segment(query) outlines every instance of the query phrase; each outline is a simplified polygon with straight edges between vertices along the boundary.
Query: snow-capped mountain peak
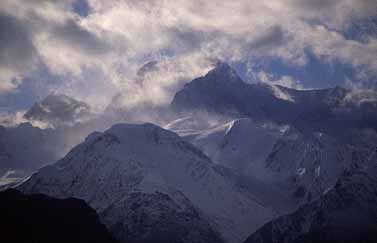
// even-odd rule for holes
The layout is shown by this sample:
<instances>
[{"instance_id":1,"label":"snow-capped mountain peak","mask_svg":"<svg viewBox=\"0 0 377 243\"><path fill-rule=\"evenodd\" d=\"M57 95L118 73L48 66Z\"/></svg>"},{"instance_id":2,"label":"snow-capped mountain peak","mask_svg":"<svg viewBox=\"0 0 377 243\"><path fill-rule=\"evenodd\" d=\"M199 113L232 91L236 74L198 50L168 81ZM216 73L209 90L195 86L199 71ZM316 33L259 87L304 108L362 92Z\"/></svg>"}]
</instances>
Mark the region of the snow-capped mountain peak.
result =
<instances>
[{"instance_id":1,"label":"snow-capped mountain peak","mask_svg":"<svg viewBox=\"0 0 377 243\"><path fill-rule=\"evenodd\" d=\"M84 143L80 144L56 164L43 168L19 187L25 192L38 192L61 198L68 197L75 197L83 199L96 209L103 218L109 228L114 230L119 239L124 240L126 228L116 228L116 224L121 224L125 227L130 227L127 220L135 209L125 209L122 205L130 200L141 200L137 205L143 205L143 200L150 200L150 197L159 198L170 205L170 200L179 205L183 202L197 212L205 230L218 231L228 242L238 242L242 240L250 233L273 216L272 210L264 207L249 193L238 187L231 172L215 164L197 148L182 139L176 134L149 123L137 125L133 124L119 124L115 125L103 133L95 133L89 136ZM154 217L153 221L165 228L165 221ZM164 197L158 196L154 193L161 193L171 198L165 201ZM146 196L140 195L135 199L137 191ZM168 213L161 208L161 213ZM147 230L141 225L141 230Z\"/></svg>"},{"instance_id":2,"label":"snow-capped mountain peak","mask_svg":"<svg viewBox=\"0 0 377 243\"><path fill-rule=\"evenodd\" d=\"M236 82L243 82L242 80L234 69L228 64L224 62L218 62L214 68L205 75L206 78L214 80L218 82L231 82L229 83Z\"/></svg>"},{"instance_id":3,"label":"snow-capped mountain peak","mask_svg":"<svg viewBox=\"0 0 377 243\"><path fill-rule=\"evenodd\" d=\"M39 102L37 102L25 113L24 117L31 121L38 121L46 123L51 126L56 127L63 125L67 125L86 120L91 116L91 109L89 105L84 102L75 99L63 94L52 93Z\"/></svg>"}]
</instances>

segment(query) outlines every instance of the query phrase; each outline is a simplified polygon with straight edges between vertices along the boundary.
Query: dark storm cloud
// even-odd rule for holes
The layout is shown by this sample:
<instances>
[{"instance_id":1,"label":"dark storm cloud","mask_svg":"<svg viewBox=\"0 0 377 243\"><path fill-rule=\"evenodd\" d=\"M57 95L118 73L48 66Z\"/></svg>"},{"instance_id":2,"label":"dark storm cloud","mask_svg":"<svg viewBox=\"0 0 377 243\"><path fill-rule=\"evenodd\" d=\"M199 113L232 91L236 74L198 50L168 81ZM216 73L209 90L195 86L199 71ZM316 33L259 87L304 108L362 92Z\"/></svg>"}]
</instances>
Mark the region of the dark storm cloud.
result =
<instances>
[{"instance_id":1,"label":"dark storm cloud","mask_svg":"<svg viewBox=\"0 0 377 243\"><path fill-rule=\"evenodd\" d=\"M169 30L172 39L175 40L176 47L174 47L178 50L187 51L198 49L205 40L205 39L208 34L209 33L203 33L203 32L190 29L177 28L173 28Z\"/></svg>"},{"instance_id":2,"label":"dark storm cloud","mask_svg":"<svg viewBox=\"0 0 377 243\"><path fill-rule=\"evenodd\" d=\"M19 21L16 17L0 12L0 65L5 66L12 69L20 69L24 68L29 65L32 65L33 61L36 57L37 52L33 44L31 37L31 32L23 22Z\"/></svg>"},{"instance_id":3,"label":"dark storm cloud","mask_svg":"<svg viewBox=\"0 0 377 243\"><path fill-rule=\"evenodd\" d=\"M274 46L275 47L284 44L285 39L287 38L287 34L285 33L284 32L281 26L276 25L269 28L263 33L254 40L252 42L250 46L251 49L256 49Z\"/></svg>"},{"instance_id":4,"label":"dark storm cloud","mask_svg":"<svg viewBox=\"0 0 377 243\"><path fill-rule=\"evenodd\" d=\"M304 12L308 16L302 16L305 17L312 18L313 17L323 21L323 24L330 25L335 28L343 28L345 24L347 24L357 19L361 19L365 18L374 17L377 15L377 1L373 0L347 0L349 1L341 0L291 0L292 6Z\"/></svg>"},{"instance_id":5,"label":"dark storm cloud","mask_svg":"<svg viewBox=\"0 0 377 243\"><path fill-rule=\"evenodd\" d=\"M12 95L30 93L33 86L33 96L42 95L54 89L60 89L70 92L75 89L76 84L83 83L82 77L86 77L82 70L96 70L101 73L103 69L99 64L106 58L106 54L111 51L111 46L103 39L82 25L81 18L74 14L70 1L39 1L33 0L25 2L19 2L11 0L4 0L0 5L0 95ZM96 74L87 85L96 85L107 91L109 86L107 77ZM102 85L98 85L97 78L101 78ZM1 106L7 106L9 102L2 102ZM40 77L39 73L50 73L51 75L44 74ZM37 88L39 94L34 93Z\"/></svg>"},{"instance_id":6,"label":"dark storm cloud","mask_svg":"<svg viewBox=\"0 0 377 243\"><path fill-rule=\"evenodd\" d=\"M355 19L367 19L377 13L377 0L282 0L259 1L242 0L230 1L206 0L167 0L161 1L139 0L109 0L105 1L93 0L29 0L1 0L0 11L8 14L1 14L0 33L1 50L0 71L0 90L10 90L18 85L8 81L21 76L33 76L36 72L30 72L30 67L37 67L43 65L54 75L65 77L60 87L68 86L70 90L79 89L80 85L76 80L93 84L93 79L100 78L109 82L99 82L101 91L107 84L116 89L129 90L131 94L137 93L134 78L140 65L156 59L163 68L160 75L145 83L150 85L133 100L135 105L145 97L151 100L162 100L166 103L171 97L170 87L176 87L180 80L204 74L208 68L208 59L217 58L232 62L246 63L252 59L257 61L267 59L280 60L299 69L309 63L305 50L311 50L321 63L330 64L336 61L348 65L368 77L377 73L376 49L376 38L362 29L352 36L345 36L344 26ZM358 35L367 35L367 41L357 42ZM93 75L89 70L97 70L101 75Z\"/></svg>"},{"instance_id":7,"label":"dark storm cloud","mask_svg":"<svg viewBox=\"0 0 377 243\"><path fill-rule=\"evenodd\" d=\"M78 23L73 20L69 20L62 24L57 24L52 30L52 34L53 38L57 39L63 42L70 47L75 48L86 53L90 55L101 55L110 50L111 47L102 39L101 39L93 33L81 27Z\"/></svg>"},{"instance_id":8,"label":"dark storm cloud","mask_svg":"<svg viewBox=\"0 0 377 243\"><path fill-rule=\"evenodd\" d=\"M372 15L376 15L377 7L377 1L373 0L353 0L349 1L341 0L291 0L291 4L296 7L304 9L310 11L325 11L323 12L318 12L318 16L325 15L323 14L331 13L334 17L340 14L343 14L342 11L347 11L347 14L352 13L360 16L365 15L363 16Z\"/></svg>"},{"instance_id":9,"label":"dark storm cloud","mask_svg":"<svg viewBox=\"0 0 377 243\"><path fill-rule=\"evenodd\" d=\"M339 2L341 0L292 0L293 4L299 7L304 8L310 10L321 10L330 8L336 6Z\"/></svg>"}]
</instances>

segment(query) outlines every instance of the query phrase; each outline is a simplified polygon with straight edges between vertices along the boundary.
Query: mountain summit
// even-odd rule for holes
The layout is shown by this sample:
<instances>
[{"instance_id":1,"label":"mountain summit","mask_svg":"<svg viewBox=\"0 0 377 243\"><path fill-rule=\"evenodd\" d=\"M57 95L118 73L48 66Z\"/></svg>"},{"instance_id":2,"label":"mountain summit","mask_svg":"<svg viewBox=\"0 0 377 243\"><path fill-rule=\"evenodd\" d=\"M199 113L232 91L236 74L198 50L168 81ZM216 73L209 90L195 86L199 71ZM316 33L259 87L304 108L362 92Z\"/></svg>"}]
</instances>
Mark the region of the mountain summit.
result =
<instances>
[{"instance_id":1,"label":"mountain summit","mask_svg":"<svg viewBox=\"0 0 377 243\"><path fill-rule=\"evenodd\" d=\"M227 82L232 83L243 82L243 81L239 76L235 70L228 64L224 62L218 62L215 67L204 76L207 80L212 80L218 82Z\"/></svg>"},{"instance_id":2,"label":"mountain summit","mask_svg":"<svg viewBox=\"0 0 377 243\"><path fill-rule=\"evenodd\" d=\"M89 105L83 102L63 94L52 93L45 98L41 101L36 103L25 113L24 117L31 121L37 121L46 123L55 127L63 125L72 124L80 121L89 117L91 113L91 109Z\"/></svg>"},{"instance_id":3,"label":"mountain summit","mask_svg":"<svg viewBox=\"0 0 377 243\"><path fill-rule=\"evenodd\" d=\"M202 110L213 112L230 114L239 114L243 113L258 112L253 104L247 105L251 92L253 92L248 84L244 83L235 71L227 63L218 63L214 69L208 72L205 76L197 78L186 84L183 89L176 93L172 102L172 108L177 111Z\"/></svg>"},{"instance_id":4,"label":"mountain summit","mask_svg":"<svg viewBox=\"0 0 377 243\"><path fill-rule=\"evenodd\" d=\"M281 86L262 83L245 83L229 65L224 63L219 63L215 68L202 77L197 78L186 84L183 89L176 93L170 107L178 112L195 111L202 111L220 114L236 118L248 117L256 121L277 123L295 126L301 130L324 131L331 133L343 133L344 130L361 127L371 127L376 128L377 114L376 104L377 95L374 91L369 93L349 90L339 87L314 90L297 90Z\"/></svg>"},{"instance_id":5,"label":"mountain summit","mask_svg":"<svg viewBox=\"0 0 377 243\"><path fill-rule=\"evenodd\" d=\"M76 147L65 157L53 165L42 168L19 188L26 193L42 193L59 198L76 197L84 200L96 209L103 221L117 239L123 242L156 242L157 238L164 242L222 242L222 237L230 242L240 242L251 232L273 217L273 212L256 201L254 196L240 188L235 181L232 173L226 169L216 165L198 149L174 133L149 123L139 125L131 124L117 124L103 133L93 133L81 144Z\"/></svg>"}]
</instances>

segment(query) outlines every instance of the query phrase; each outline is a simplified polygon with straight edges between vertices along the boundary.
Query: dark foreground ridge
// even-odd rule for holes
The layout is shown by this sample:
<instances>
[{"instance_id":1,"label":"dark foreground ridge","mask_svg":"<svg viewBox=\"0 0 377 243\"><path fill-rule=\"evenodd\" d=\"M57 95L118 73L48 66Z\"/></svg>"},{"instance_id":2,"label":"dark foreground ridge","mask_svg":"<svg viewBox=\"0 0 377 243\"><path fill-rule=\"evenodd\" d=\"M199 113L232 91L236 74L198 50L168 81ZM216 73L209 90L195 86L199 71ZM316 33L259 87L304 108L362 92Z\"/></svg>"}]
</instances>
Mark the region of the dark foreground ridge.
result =
<instances>
[{"instance_id":1,"label":"dark foreground ridge","mask_svg":"<svg viewBox=\"0 0 377 243\"><path fill-rule=\"evenodd\" d=\"M18 191L13 189L9 189L0 193L0 214L1 242L11 242L16 243L20 242L57 243L115 243L105 227L101 224L95 211L91 208L82 200L70 198L68 199L56 199L41 194L25 195Z\"/></svg>"}]
</instances>

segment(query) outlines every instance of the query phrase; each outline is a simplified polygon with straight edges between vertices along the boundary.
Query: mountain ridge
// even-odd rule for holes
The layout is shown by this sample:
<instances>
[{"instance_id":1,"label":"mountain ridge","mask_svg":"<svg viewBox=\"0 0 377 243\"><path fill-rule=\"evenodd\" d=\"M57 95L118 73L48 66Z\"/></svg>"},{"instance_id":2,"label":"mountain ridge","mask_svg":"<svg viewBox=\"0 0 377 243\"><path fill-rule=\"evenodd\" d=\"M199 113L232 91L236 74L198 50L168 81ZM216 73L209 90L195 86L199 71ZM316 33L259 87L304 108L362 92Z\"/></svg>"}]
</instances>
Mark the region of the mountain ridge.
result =
<instances>
[{"instance_id":1,"label":"mountain ridge","mask_svg":"<svg viewBox=\"0 0 377 243\"><path fill-rule=\"evenodd\" d=\"M116 241L112 238L104 225L100 223L98 215L82 200L70 198L66 199L57 199L49 197L45 195L38 194L26 195L14 189L10 189L0 192L0 209L1 215L0 224L2 231L1 237L4 242L37 242L46 243L53 242L64 243L68 242L87 243L93 242L100 243L116 243Z\"/></svg>"},{"instance_id":2,"label":"mountain ridge","mask_svg":"<svg viewBox=\"0 0 377 243\"><path fill-rule=\"evenodd\" d=\"M260 205L254 196L240 188L232 176L226 169L213 164L211 160L198 149L175 134L150 123L144 124L116 124L103 133L94 133L87 138L85 142L77 146L61 160L55 164L44 167L17 188L28 193L42 193L59 198L72 197L83 199L97 210L109 228L120 230L115 235L122 236L126 228L114 228L117 218L128 218L132 210L121 211L125 201L130 200L131 194L135 192L145 193L149 196L139 196L142 200L147 200L158 192L168 195L173 201L182 202L182 195L189 200L190 208L195 208L201 217L204 232L211 232L211 228L220 233L229 242L239 242L251 232L274 215L273 211ZM170 199L162 202L167 210L172 207ZM167 221L157 221L166 226ZM109 219L104 215L115 215ZM107 211L111 207L114 211ZM166 212L162 209L161 213Z\"/></svg>"},{"instance_id":3,"label":"mountain ridge","mask_svg":"<svg viewBox=\"0 0 377 243\"><path fill-rule=\"evenodd\" d=\"M375 219L377 212L377 195L376 164L373 163L368 166L360 169L355 173L343 175L332 189L327 192L317 200L309 204L303 206L293 213L278 218L266 224L260 229L248 238L244 243L291 242L301 242L305 243L314 242L361 242L374 242L377 238L377 226Z\"/></svg>"},{"instance_id":4,"label":"mountain ridge","mask_svg":"<svg viewBox=\"0 0 377 243\"><path fill-rule=\"evenodd\" d=\"M175 95L171 103L171 108L179 113L202 111L221 114L235 118L248 117L257 121L291 125L301 129L316 131L321 130L335 134L340 134L346 129L362 127L370 127L377 129L377 115L377 93L349 90L339 86L325 89L301 90L292 89L283 86L260 83L245 83L229 65L221 64L205 75L195 79L188 83L179 91Z\"/></svg>"}]
</instances>

